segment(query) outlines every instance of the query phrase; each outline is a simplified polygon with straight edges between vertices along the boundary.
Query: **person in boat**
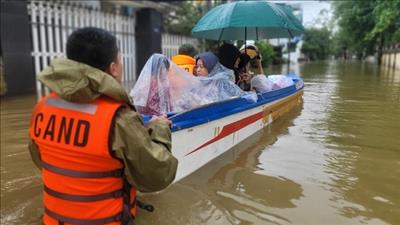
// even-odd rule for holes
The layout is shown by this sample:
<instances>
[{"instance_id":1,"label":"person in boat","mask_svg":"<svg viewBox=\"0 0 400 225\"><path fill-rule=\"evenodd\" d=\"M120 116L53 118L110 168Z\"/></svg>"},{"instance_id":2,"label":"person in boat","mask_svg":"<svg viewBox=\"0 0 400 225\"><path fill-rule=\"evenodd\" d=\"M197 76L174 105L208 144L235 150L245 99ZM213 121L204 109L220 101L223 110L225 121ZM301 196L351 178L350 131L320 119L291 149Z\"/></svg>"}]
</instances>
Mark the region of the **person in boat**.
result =
<instances>
[{"instance_id":1,"label":"person in boat","mask_svg":"<svg viewBox=\"0 0 400 225\"><path fill-rule=\"evenodd\" d=\"M185 70L190 74L195 75L195 70L194 68L196 64L194 57L198 53L194 46L190 44L184 44L179 47L178 51L178 55L176 55L172 57L172 61L176 64L181 68Z\"/></svg>"},{"instance_id":2,"label":"person in boat","mask_svg":"<svg viewBox=\"0 0 400 225\"><path fill-rule=\"evenodd\" d=\"M240 97L248 94L240 89L233 81L233 71L229 70L225 68L217 62L213 61L214 67L207 68L214 57L207 53L210 58L200 56L199 59L203 58L205 68L208 76L193 76L182 70L165 56L161 54L153 54L145 64L135 85L129 94L132 96L136 108L140 113L150 115L159 115L171 113L177 113L189 110L202 105L225 100L235 97ZM256 101L258 96L251 96L249 101ZM203 71L198 71L201 75ZM207 73L210 69L211 73Z\"/></svg>"},{"instance_id":3,"label":"person in boat","mask_svg":"<svg viewBox=\"0 0 400 225\"><path fill-rule=\"evenodd\" d=\"M199 53L195 58L196 60L196 73L198 77L214 77L215 79L224 78L234 81L234 72L231 70L227 68L220 63L218 58L214 53L210 52Z\"/></svg>"},{"instance_id":4,"label":"person in boat","mask_svg":"<svg viewBox=\"0 0 400 225\"><path fill-rule=\"evenodd\" d=\"M165 56L161 54L153 54L148 60L141 71L139 77L130 93L136 108L140 113L147 115L165 115L171 112L180 112L199 105L208 103L206 99L203 99L199 96L191 91L191 90L201 86L200 82L196 77L191 75L185 71L180 69L179 66L171 61Z\"/></svg>"},{"instance_id":5,"label":"person in boat","mask_svg":"<svg viewBox=\"0 0 400 225\"><path fill-rule=\"evenodd\" d=\"M251 91L251 84L250 82L252 78L252 75L248 72L244 70L243 69L241 73L240 71L240 79L238 83L236 84L244 91Z\"/></svg>"},{"instance_id":6,"label":"person in boat","mask_svg":"<svg viewBox=\"0 0 400 225\"><path fill-rule=\"evenodd\" d=\"M217 56L210 52L206 52L200 54L196 56L196 71L201 80L204 87L202 91L207 99L216 99L220 101L236 96L243 96L246 92L242 91L235 83L235 78L234 71L227 68L220 63Z\"/></svg>"},{"instance_id":7,"label":"person in boat","mask_svg":"<svg viewBox=\"0 0 400 225\"><path fill-rule=\"evenodd\" d=\"M262 57L259 51L258 47L252 44L246 44L246 47L244 44L240 49L240 53L243 54L247 54L250 58L250 64L252 64L256 66L257 70L256 74L264 74L264 72L262 64Z\"/></svg>"},{"instance_id":8,"label":"person in boat","mask_svg":"<svg viewBox=\"0 0 400 225\"><path fill-rule=\"evenodd\" d=\"M240 80L239 71L239 64L242 60L242 65L243 63L243 57L241 60L241 55L242 55L238 49L232 44L228 43L225 43L219 47L218 52L218 57L221 64L227 68L233 71L234 71L234 76L235 80L233 81L237 84Z\"/></svg>"},{"instance_id":9,"label":"person in boat","mask_svg":"<svg viewBox=\"0 0 400 225\"><path fill-rule=\"evenodd\" d=\"M250 81L252 77L252 75L249 70L250 64L249 65L250 57L248 54L242 53L241 53L239 57L237 69L236 67L235 72L235 77L238 77L238 80L237 85L244 91L251 91L251 86Z\"/></svg>"},{"instance_id":10,"label":"person in boat","mask_svg":"<svg viewBox=\"0 0 400 225\"><path fill-rule=\"evenodd\" d=\"M170 92L168 88L162 88L169 85L168 76L157 76L156 74L163 72L170 72L170 65L171 65L166 57L161 57L157 60L151 60L150 74L154 74L150 80L150 86L148 92L147 103L143 106L136 105L136 109L143 114L150 115L158 115L162 108L166 109L162 111L169 112L174 110L172 108ZM135 98L135 94L133 97Z\"/></svg>"},{"instance_id":11,"label":"person in boat","mask_svg":"<svg viewBox=\"0 0 400 225\"><path fill-rule=\"evenodd\" d=\"M52 61L50 66L44 69L38 76L38 80L50 89L51 93L40 100L33 110L29 132L30 137L29 148L33 161L41 171L44 188L44 209L43 224L132 224L136 214L136 191L149 192L162 190L174 180L177 168L178 161L171 153L171 140L170 121L163 117L154 116L145 128L141 115L136 112L128 95L120 83L123 71L122 59L115 36L101 28L87 27L74 31L67 40L67 58L59 58Z\"/></svg>"},{"instance_id":12,"label":"person in boat","mask_svg":"<svg viewBox=\"0 0 400 225\"><path fill-rule=\"evenodd\" d=\"M196 75L200 77L208 77L210 73L217 64L218 63L218 59L216 55L211 52L203 52L205 53L201 53L195 56L196 67Z\"/></svg>"},{"instance_id":13,"label":"person in boat","mask_svg":"<svg viewBox=\"0 0 400 225\"><path fill-rule=\"evenodd\" d=\"M218 56L219 61L222 65L231 70L233 70L235 69L235 65L237 65L237 61L239 57L240 53L240 52L233 44L225 43L219 47L217 56Z\"/></svg>"},{"instance_id":14,"label":"person in boat","mask_svg":"<svg viewBox=\"0 0 400 225\"><path fill-rule=\"evenodd\" d=\"M203 88L201 89L197 89L197 93L205 99L207 99L211 102L218 102L231 99L237 97L241 97L245 99L250 102L257 102L257 95L253 92L246 92L240 89L240 87L235 84L232 80L230 80L223 76L216 76L214 77L210 77L202 80Z\"/></svg>"}]
</instances>

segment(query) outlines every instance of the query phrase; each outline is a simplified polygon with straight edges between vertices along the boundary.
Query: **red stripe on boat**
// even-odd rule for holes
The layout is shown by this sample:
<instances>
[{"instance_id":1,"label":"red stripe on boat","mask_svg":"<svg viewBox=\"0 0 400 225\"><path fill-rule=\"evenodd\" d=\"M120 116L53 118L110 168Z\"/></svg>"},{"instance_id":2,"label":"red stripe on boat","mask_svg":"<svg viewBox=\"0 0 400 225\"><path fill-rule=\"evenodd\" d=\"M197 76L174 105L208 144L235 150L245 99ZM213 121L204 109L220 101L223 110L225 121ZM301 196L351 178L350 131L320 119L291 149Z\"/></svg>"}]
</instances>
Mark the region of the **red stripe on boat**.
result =
<instances>
[{"instance_id":1,"label":"red stripe on boat","mask_svg":"<svg viewBox=\"0 0 400 225\"><path fill-rule=\"evenodd\" d=\"M199 150L204 147L213 143L237 131L241 129L250 124L255 122L263 117L263 112L260 112L255 114L237 121L227 125L223 127L222 131L217 136L203 144L187 154L185 156L189 155Z\"/></svg>"}]
</instances>

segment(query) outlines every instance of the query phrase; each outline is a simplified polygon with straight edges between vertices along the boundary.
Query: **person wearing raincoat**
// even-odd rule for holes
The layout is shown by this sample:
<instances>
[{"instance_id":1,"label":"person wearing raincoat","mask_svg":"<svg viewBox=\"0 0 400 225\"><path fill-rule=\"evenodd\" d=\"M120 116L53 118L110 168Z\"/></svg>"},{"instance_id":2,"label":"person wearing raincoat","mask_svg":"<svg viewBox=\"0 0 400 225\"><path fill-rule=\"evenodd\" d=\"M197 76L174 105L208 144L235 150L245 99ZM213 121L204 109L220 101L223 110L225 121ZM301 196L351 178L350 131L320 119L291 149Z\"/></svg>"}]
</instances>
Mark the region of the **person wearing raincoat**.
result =
<instances>
[{"instance_id":1,"label":"person wearing raincoat","mask_svg":"<svg viewBox=\"0 0 400 225\"><path fill-rule=\"evenodd\" d=\"M152 192L164 189L175 179L178 161L171 153L171 140L170 121L165 118L154 116L145 127L141 114L136 112L128 95L120 83L122 74L121 54L117 47L116 37L101 28L89 28L76 29L69 37L67 43L67 58L59 58L52 61L51 65L42 71L37 79L50 89L51 93L40 100L33 110L31 119L29 148L33 161L41 170L44 187L44 209L43 224L132 224L136 213L136 190L143 192Z\"/></svg>"},{"instance_id":2,"label":"person wearing raincoat","mask_svg":"<svg viewBox=\"0 0 400 225\"><path fill-rule=\"evenodd\" d=\"M234 82L234 76L233 71L226 68L219 63L215 56L211 55L213 53L206 53L210 58L204 57L203 52L198 58L205 62L205 71L198 70L198 72L208 72L201 76L192 76L172 62L165 56L161 54L153 54L148 60L142 70L138 79L130 93L134 101L136 109L141 113L147 115L162 115L187 111L197 107L211 103L218 102L237 97L243 97L253 102L257 101L257 95L254 93L243 92ZM208 73L209 69L212 72Z\"/></svg>"}]
</instances>

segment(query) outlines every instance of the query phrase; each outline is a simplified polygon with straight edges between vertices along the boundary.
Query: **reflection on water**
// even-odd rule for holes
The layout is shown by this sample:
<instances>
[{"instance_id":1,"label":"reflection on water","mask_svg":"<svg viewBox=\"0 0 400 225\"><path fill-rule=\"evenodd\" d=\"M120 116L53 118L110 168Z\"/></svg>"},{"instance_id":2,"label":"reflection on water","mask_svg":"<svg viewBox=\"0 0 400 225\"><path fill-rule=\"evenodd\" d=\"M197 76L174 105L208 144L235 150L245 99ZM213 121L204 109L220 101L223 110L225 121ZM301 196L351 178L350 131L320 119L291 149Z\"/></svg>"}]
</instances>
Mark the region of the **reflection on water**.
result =
<instances>
[{"instance_id":1,"label":"reflection on water","mask_svg":"<svg viewBox=\"0 0 400 225\"><path fill-rule=\"evenodd\" d=\"M342 66L337 73L341 78L343 85L339 85L336 90L337 96L333 101L334 109L330 114L327 126L328 134L324 140L330 148L335 150L330 156L328 168L331 172L334 190L340 196L336 201L347 201L357 203L357 207L346 206L340 209L341 213L347 217L355 217L361 215L367 219L380 218L387 223L400 224L400 142L399 136L400 132L400 74L385 68L379 69L370 65L356 64ZM358 71L373 71L372 75L345 76ZM358 84L356 89L351 84L353 83Z\"/></svg>"},{"instance_id":2,"label":"reflection on water","mask_svg":"<svg viewBox=\"0 0 400 225\"><path fill-rule=\"evenodd\" d=\"M139 210L138 224L299 224L400 224L400 72L363 63L354 62L305 63L291 69L300 73L305 82L304 103L297 107L269 126L183 180L158 194L139 196L146 202L153 204L157 209L152 213ZM1 224L38 224L42 210L41 197L41 184L38 171L31 162L26 144L29 115L35 101L35 96L1 99ZM287 69L273 66L268 71L276 74Z\"/></svg>"},{"instance_id":3,"label":"reflection on water","mask_svg":"<svg viewBox=\"0 0 400 225\"><path fill-rule=\"evenodd\" d=\"M160 200L160 195L151 195L143 196L142 199L157 206L156 212L150 214L143 211L136 224L262 224L266 222L273 224L290 224L290 220L271 211L270 208L291 208L296 207L294 201L302 196L302 189L301 185L283 177L265 176L260 171L258 157L266 146L273 144L277 139L279 135L287 134L289 126L292 126L293 119L300 114L303 105L299 105L275 122L274 125L259 132L216 159L211 163L162 193L170 201Z\"/></svg>"}]
</instances>

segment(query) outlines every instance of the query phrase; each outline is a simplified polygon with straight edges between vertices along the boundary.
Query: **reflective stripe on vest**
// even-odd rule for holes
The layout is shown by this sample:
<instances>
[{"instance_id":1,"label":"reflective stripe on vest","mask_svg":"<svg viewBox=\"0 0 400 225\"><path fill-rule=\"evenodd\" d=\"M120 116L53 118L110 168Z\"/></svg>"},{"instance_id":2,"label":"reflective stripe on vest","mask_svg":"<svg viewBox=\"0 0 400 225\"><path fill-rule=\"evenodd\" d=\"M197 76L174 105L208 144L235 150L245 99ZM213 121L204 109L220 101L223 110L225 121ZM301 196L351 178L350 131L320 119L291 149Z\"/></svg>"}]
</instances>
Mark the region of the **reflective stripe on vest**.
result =
<instances>
[{"instance_id":1,"label":"reflective stripe on vest","mask_svg":"<svg viewBox=\"0 0 400 225\"><path fill-rule=\"evenodd\" d=\"M64 100L60 98L47 98L46 103L48 105L61 108L73 110L81 112L92 114L93 116L97 109L97 106L92 104L78 104L69 102Z\"/></svg>"},{"instance_id":2,"label":"reflective stripe on vest","mask_svg":"<svg viewBox=\"0 0 400 225\"><path fill-rule=\"evenodd\" d=\"M44 208L45 213L51 217L63 223L68 223L78 225L101 225L109 223L116 221L120 221L122 220L122 216L121 213L119 213L115 215L109 217L97 219L77 219L63 216L57 213L52 211L47 208Z\"/></svg>"},{"instance_id":3,"label":"reflective stripe on vest","mask_svg":"<svg viewBox=\"0 0 400 225\"><path fill-rule=\"evenodd\" d=\"M122 177L123 173L123 169L119 169L111 171L91 172L86 172L71 170L65 169L51 165L43 161L42 162L42 167L48 170L49 171L59 174L72 177L87 178L94 178L113 177Z\"/></svg>"},{"instance_id":4,"label":"reflective stripe on vest","mask_svg":"<svg viewBox=\"0 0 400 225\"><path fill-rule=\"evenodd\" d=\"M44 224L57 224L53 219L61 223L84 224L92 225L111 223L115 225L115 221L119 224L133 217L136 210L133 203L137 191L132 187L124 188L127 183L123 178L123 165L120 160L113 158L110 154L109 136L115 114L122 104L106 97L101 97L87 104L79 104L66 101L51 93L39 102L33 110L30 128L30 136L38 146L42 161L42 177L44 185L44 200L46 216L42 217Z\"/></svg>"},{"instance_id":5,"label":"reflective stripe on vest","mask_svg":"<svg viewBox=\"0 0 400 225\"><path fill-rule=\"evenodd\" d=\"M49 188L46 186L44 186L44 191L51 196L70 201L82 202L86 202L97 201L106 199L111 198L121 198L123 195L123 191L122 189L107 193L95 195L85 196L71 195L63 193L58 192Z\"/></svg>"}]
</instances>

